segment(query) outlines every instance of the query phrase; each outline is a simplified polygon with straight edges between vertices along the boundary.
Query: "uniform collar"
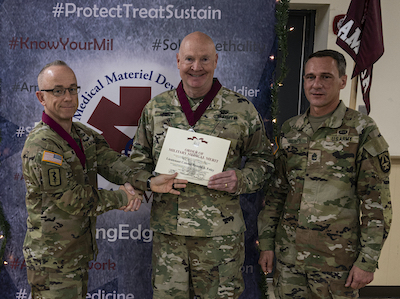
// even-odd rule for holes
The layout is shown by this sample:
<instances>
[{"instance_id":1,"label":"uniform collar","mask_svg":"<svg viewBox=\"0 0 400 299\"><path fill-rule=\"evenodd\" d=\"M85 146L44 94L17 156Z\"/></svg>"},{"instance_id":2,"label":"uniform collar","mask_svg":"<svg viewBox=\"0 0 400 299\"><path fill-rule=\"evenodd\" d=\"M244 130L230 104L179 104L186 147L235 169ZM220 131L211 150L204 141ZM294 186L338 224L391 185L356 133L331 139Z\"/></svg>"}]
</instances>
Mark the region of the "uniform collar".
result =
<instances>
[{"instance_id":1,"label":"uniform collar","mask_svg":"<svg viewBox=\"0 0 400 299\"><path fill-rule=\"evenodd\" d=\"M347 107L341 100L338 106L334 112L325 122L325 127L335 128L339 128L342 125L345 114L347 110ZM310 128L311 130L311 126L308 119L310 108L308 108L306 112L298 118L294 126L297 130L302 130Z\"/></svg>"}]
</instances>

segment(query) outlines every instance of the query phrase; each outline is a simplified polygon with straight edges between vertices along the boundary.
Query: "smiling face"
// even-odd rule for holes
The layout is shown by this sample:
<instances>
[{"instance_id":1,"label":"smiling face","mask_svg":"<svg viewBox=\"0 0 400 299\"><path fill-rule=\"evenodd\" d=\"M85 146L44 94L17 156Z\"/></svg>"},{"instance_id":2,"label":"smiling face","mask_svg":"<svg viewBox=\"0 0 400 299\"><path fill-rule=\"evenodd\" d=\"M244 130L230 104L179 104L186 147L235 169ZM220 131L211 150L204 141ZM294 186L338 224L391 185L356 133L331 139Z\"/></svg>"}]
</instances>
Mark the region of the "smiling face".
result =
<instances>
[{"instance_id":1,"label":"smiling face","mask_svg":"<svg viewBox=\"0 0 400 299\"><path fill-rule=\"evenodd\" d=\"M200 32L195 32L186 36L182 41L179 52L177 55L177 66L180 71L180 75L185 93L189 96L193 98L201 97L208 93L212 86L213 82L214 71L217 65L218 56L216 52L214 44L210 37Z\"/></svg>"},{"instance_id":2,"label":"smiling face","mask_svg":"<svg viewBox=\"0 0 400 299\"><path fill-rule=\"evenodd\" d=\"M56 97L52 92L41 91L37 91L36 95L40 102L44 107L45 113L69 132L68 128L70 129L72 123L72 119L78 107L78 94L72 95L67 89L64 95ZM66 88L77 87L77 80L72 70L68 66L59 65L55 66L51 66L44 70L44 72L39 75L38 82L40 90L46 90L53 89L57 87L62 88Z\"/></svg>"},{"instance_id":3,"label":"smiling face","mask_svg":"<svg viewBox=\"0 0 400 299\"><path fill-rule=\"evenodd\" d=\"M340 101L339 94L340 96L340 90L346 86L347 79L347 75L339 76L339 70L338 72L337 62L331 57L314 57L309 59L305 66L304 85L304 92L310 104L310 114L314 116L323 116L335 110Z\"/></svg>"}]
</instances>

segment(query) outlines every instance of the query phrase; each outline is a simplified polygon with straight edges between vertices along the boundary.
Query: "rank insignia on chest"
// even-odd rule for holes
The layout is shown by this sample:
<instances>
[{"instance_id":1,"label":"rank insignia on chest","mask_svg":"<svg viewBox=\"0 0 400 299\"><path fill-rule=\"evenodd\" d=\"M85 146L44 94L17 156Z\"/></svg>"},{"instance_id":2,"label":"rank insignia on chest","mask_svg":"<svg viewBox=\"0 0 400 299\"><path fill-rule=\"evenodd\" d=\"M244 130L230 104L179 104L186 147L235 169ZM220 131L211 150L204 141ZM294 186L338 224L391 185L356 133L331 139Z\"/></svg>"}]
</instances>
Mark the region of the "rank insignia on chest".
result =
<instances>
[{"instance_id":1,"label":"rank insignia on chest","mask_svg":"<svg viewBox=\"0 0 400 299\"><path fill-rule=\"evenodd\" d=\"M319 150L310 150L308 154L308 165L311 165L315 163L320 163L321 159L321 151Z\"/></svg>"}]
</instances>

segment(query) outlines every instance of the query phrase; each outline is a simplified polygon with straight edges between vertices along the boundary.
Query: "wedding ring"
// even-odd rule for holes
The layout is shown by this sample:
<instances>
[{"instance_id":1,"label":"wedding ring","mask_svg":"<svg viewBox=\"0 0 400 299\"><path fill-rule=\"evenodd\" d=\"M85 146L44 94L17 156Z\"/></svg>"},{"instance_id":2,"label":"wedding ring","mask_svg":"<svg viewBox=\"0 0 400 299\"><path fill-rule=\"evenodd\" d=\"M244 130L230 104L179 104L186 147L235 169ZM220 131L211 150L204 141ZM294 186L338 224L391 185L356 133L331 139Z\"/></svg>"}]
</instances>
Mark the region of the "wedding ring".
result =
<instances>
[{"instance_id":1,"label":"wedding ring","mask_svg":"<svg viewBox=\"0 0 400 299\"><path fill-rule=\"evenodd\" d=\"M229 187L228 186L227 182L226 184L225 182L225 188Z\"/></svg>"}]
</instances>

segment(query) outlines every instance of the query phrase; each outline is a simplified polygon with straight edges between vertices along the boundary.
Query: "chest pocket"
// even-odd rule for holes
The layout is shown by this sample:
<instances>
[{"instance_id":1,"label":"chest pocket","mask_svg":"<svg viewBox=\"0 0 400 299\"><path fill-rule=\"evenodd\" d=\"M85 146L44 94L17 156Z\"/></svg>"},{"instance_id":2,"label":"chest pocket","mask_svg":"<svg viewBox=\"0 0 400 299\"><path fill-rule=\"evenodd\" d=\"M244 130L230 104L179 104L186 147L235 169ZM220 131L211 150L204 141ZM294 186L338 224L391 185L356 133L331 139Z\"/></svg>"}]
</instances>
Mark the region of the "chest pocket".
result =
<instances>
[{"instance_id":1,"label":"chest pocket","mask_svg":"<svg viewBox=\"0 0 400 299\"><path fill-rule=\"evenodd\" d=\"M214 122L214 129L211 135L231 141L230 148L228 152L228 156L236 156L238 157L242 155L241 151L242 151L244 139L242 137L245 133L239 123L235 121L231 120L223 119L215 120L217 123Z\"/></svg>"},{"instance_id":2,"label":"chest pocket","mask_svg":"<svg viewBox=\"0 0 400 299\"><path fill-rule=\"evenodd\" d=\"M153 139L152 141L153 145L151 149L152 151L153 158L157 161L161 151L167 131L169 127L173 127L172 122L173 124L172 119L174 118L174 114L170 114L166 115L154 116L154 125L152 137Z\"/></svg>"}]
</instances>

